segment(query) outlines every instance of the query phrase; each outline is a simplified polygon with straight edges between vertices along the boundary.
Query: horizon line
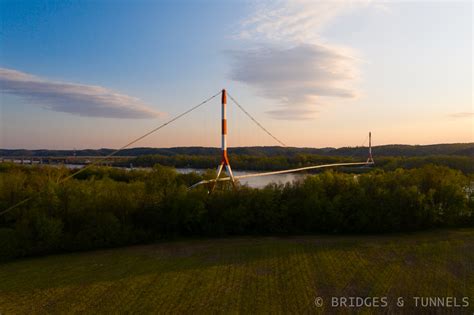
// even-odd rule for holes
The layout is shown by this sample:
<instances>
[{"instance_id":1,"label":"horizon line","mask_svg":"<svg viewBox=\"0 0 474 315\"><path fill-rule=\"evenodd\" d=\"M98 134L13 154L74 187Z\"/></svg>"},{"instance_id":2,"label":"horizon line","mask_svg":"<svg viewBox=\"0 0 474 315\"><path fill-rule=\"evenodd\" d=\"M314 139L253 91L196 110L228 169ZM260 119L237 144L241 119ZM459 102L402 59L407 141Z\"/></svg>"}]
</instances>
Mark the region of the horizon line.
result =
<instances>
[{"instance_id":1,"label":"horizon line","mask_svg":"<svg viewBox=\"0 0 474 315\"><path fill-rule=\"evenodd\" d=\"M228 147L228 149L239 148L270 148L268 147L277 148L275 147L284 148L307 149L333 149L352 148L369 147L364 145L333 147L329 146L321 147L299 146L289 146L267 145L262 146L238 146ZM68 149L60 148L42 148L38 149L20 148L1 148L0 146L0 150L7 150L12 151L16 150L37 151L45 150L50 151L74 151L97 150L117 150L117 148L108 148L104 147L100 148L85 148L81 149L73 148ZM372 147L392 146L422 146L445 145L474 145L474 142L454 142L450 143L438 143L416 144L391 143L375 145L372 145ZM217 149L221 148L217 146L210 146L186 145L184 146L160 147L142 146L134 147L122 149L121 151L137 149L165 149L188 148L194 148Z\"/></svg>"}]
</instances>

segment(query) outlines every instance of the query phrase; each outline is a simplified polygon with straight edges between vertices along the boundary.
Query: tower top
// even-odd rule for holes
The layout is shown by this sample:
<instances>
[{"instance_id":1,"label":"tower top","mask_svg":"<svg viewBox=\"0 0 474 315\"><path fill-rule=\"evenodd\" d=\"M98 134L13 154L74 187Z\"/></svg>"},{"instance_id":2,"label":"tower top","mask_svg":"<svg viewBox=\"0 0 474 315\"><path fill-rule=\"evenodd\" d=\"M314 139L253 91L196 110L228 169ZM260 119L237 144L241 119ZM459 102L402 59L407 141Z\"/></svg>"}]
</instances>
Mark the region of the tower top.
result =
<instances>
[{"instance_id":1,"label":"tower top","mask_svg":"<svg viewBox=\"0 0 474 315\"><path fill-rule=\"evenodd\" d=\"M224 89L222 90L222 94L221 103L223 104L227 104L227 97L226 90Z\"/></svg>"}]
</instances>

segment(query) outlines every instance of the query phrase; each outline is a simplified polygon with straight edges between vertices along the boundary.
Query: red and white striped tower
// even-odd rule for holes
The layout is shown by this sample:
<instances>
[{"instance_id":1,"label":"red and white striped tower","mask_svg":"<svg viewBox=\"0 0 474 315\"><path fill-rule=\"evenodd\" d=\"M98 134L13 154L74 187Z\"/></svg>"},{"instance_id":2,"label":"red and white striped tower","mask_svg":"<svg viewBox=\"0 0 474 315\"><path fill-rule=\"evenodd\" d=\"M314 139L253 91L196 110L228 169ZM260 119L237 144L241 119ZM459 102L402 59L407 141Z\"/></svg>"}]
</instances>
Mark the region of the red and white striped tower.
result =
<instances>
[{"instance_id":1,"label":"red and white striped tower","mask_svg":"<svg viewBox=\"0 0 474 315\"><path fill-rule=\"evenodd\" d=\"M369 132L369 156L366 163L370 163L373 164L374 162L372 155L371 139L371 132Z\"/></svg>"},{"instance_id":2,"label":"red and white striped tower","mask_svg":"<svg viewBox=\"0 0 474 315\"><path fill-rule=\"evenodd\" d=\"M231 178L232 183L235 188L235 182L231 167L229 161L227 153L227 142L226 138L227 134L227 129L226 110L227 98L226 91L224 88L222 91L221 106L222 104L222 120L221 124L222 136L221 134L222 139L221 140L222 158L221 162L217 170L217 179L220 175L224 166L225 166L226 170L228 174Z\"/></svg>"}]
</instances>

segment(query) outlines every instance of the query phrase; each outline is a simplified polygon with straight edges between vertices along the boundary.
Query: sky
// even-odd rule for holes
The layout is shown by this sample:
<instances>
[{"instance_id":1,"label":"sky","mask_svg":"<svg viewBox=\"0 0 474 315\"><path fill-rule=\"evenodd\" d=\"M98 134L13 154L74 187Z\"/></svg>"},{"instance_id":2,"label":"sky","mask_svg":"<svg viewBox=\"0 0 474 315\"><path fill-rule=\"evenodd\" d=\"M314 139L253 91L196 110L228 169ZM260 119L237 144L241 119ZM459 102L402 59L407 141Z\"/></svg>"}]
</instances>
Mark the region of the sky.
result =
<instances>
[{"instance_id":1,"label":"sky","mask_svg":"<svg viewBox=\"0 0 474 315\"><path fill-rule=\"evenodd\" d=\"M36 1L0 1L0 148L55 149L118 148L225 88L240 104L274 135L289 146L310 147L338 147L366 145L367 133L372 130L374 144L420 144L474 142L473 75L473 3L469 1L216 1L210 0L146 1L142 0ZM204 106L135 144L141 147L220 146L220 99L216 97ZM228 109L228 146L279 145L276 141L262 131L229 100Z\"/></svg>"}]
</instances>

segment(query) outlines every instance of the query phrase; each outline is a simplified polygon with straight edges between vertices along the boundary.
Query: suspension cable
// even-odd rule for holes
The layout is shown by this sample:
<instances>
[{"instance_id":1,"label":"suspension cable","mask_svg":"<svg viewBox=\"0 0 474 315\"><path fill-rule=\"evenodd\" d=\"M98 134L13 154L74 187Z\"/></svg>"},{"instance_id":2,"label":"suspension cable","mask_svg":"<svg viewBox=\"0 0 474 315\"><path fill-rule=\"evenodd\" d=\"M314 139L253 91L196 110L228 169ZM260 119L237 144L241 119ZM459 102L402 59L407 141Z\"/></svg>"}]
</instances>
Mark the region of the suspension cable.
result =
<instances>
[{"instance_id":1,"label":"suspension cable","mask_svg":"<svg viewBox=\"0 0 474 315\"><path fill-rule=\"evenodd\" d=\"M238 107L240 109L259 127L270 136L284 147L287 147L287 145L281 141L271 133L265 128L249 113L228 93L227 94L229 97Z\"/></svg>"},{"instance_id":2,"label":"suspension cable","mask_svg":"<svg viewBox=\"0 0 474 315\"><path fill-rule=\"evenodd\" d=\"M164 123L141 136L131 141L125 145L105 156L93 162L66 177L57 182L61 184L77 175L94 166L102 162L139 141L161 129L171 123L200 107L213 99L217 96L221 94L221 90L219 92L196 105L182 113L176 116ZM44 191L40 191L27 198L0 212L0 216L35 198Z\"/></svg>"}]
</instances>

